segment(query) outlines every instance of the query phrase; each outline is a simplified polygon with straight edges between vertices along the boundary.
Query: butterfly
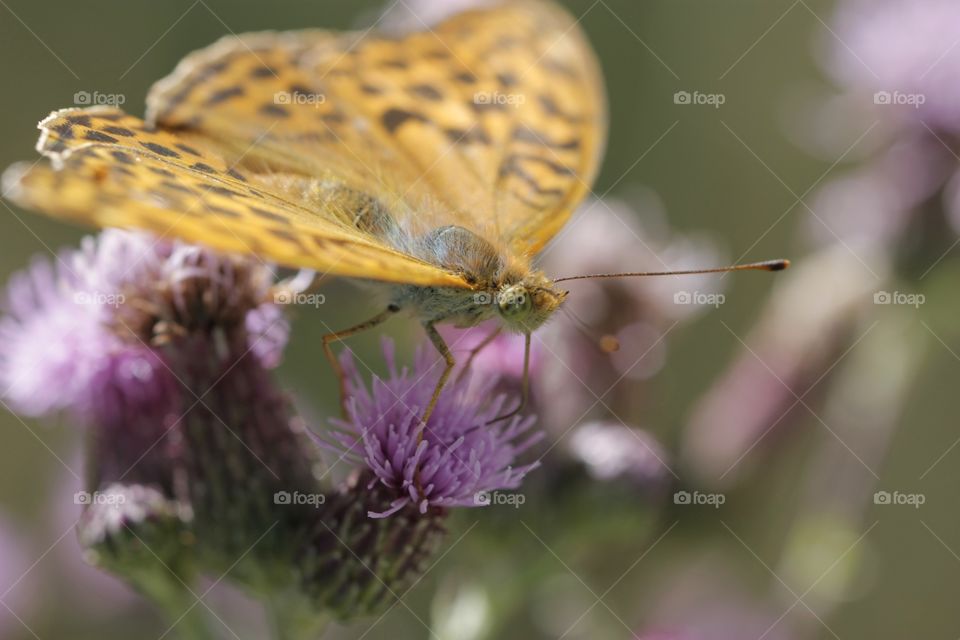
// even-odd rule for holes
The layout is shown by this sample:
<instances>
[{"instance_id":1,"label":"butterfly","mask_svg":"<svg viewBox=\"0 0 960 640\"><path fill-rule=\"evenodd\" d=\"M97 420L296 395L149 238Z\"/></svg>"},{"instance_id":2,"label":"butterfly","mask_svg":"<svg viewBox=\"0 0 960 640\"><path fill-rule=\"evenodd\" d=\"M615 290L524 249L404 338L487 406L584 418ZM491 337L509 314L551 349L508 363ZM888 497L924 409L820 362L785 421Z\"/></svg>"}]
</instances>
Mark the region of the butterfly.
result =
<instances>
[{"instance_id":1,"label":"butterfly","mask_svg":"<svg viewBox=\"0 0 960 640\"><path fill-rule=\"evenodd\" d=\"M17 204L60 218L100 226L142 229L285 265L364 281L381 297L384 311L365 322L323 337L324 350L344 386L344 377L331 345L404 311L417 318L446 364L421 421L425 424L456 362L435 325L473 326L496 317L502 328L525 334L527 361L531 334L560 307L568 293L531 264L538 251L558 232L587 193L597 173L606 140L607 120L603 80L595 55L577 23L566 11L545 0L510 0L458 14L433 27L403 35L312 30L230 36L188 56L149 92L145 120L108 106L57 111L41 122L38 149L51 163L13 166L4 175L5 190ZM783 268L777 262L737 268Z\"/></svg>"}]
</instances>

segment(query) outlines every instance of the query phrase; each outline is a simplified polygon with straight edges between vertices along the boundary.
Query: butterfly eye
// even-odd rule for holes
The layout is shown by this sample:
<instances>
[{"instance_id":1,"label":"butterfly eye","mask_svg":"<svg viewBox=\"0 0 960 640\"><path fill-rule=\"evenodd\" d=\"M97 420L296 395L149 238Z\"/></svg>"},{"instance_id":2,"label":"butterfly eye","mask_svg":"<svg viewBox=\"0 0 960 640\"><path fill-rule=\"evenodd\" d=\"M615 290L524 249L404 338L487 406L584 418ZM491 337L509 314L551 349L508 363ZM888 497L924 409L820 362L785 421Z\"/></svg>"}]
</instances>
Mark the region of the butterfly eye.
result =
<instances>
[{"instance_id":1,"label":"butterfly eye","mask_svg":"<svg viewBox=\"0 0 960 640\"><path fill-rule=\"evenodd\" d=\"M532 306L532 300L525 288L519 286L507 288L498 295L497 300L500 312L503 316L514 316L530 310Z\"/></svg>"}]
</instances>

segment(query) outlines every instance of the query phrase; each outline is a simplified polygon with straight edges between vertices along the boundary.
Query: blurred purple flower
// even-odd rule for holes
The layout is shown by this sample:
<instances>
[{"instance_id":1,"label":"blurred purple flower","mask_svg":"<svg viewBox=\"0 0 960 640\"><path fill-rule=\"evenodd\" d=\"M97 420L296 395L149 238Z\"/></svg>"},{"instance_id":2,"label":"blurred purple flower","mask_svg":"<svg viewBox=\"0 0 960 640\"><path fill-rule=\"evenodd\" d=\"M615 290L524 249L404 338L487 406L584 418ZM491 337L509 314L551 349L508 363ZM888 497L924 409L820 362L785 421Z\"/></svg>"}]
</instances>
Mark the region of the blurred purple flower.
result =
<instances>
[{"instance_id":1,"label":"blurred purple flower","mask_svg":"<svg viewBox=\"0 0 960 640\"><path fill-rule=\"evenodd\" d=\"M960 127L960 87L955 80L960 72L960 49L956 27L960 17L960 5L950 0L845 0L840 2L829 31L821 35L830 42L823 67L838 83L843 93L821 104L822 116L811 123L811 129L832 130L830 123L842 122L865 137L856 141L848 135L829 135L840 146L831 150L831 158L866 156L866 160L855 170L824 184L813 197L810 207L818 213L808 221L815 242L822 245L840 240L854 247L889 247L909 231L907 227L928 218L921 213L937 211L926 204L936 198L941 199L954 227L958 228L957 200L948 182L956 182L957 160L953 150ZM806 138L815 137L813 130L803 132Z\"/></svg>"},{"instance_id":2,"label":"blurred purple flower","mask_svg":"<svg viewBox=\"0 0 960 640\"><path fill-rule=\"evenodd\" d=\"M642 487L655 488L661 486L671 472L666 461L668 457L661 444L647 432L629 427L619 422L591 422L575 429L570 437L568 448L574 458L580 460L594 478L601 480L626 479Z\"/></svg>"},{"instance_id":3,"label":"blurred purple flower","mask_svg":"<svg viewBox=\"0 0 960 640\"><path fill-rule=\"evenodd\" d=\"M657 271L719 266L722 258L713 244L703 238L676 234L668 227L664 207L658 196L650 190L640 190L628 201L615 198L589 199L580 207L572 220L541 254L542 267L555 277L616 272ZM589 326L596 327L608 318L645 320L654 323L687 317L703 310L701 306L675 303L674 295L679 291L717 292L724 283L715 276L709 275L584 280L569 284L572 291L565 305Z\"/></svg>"},{"instance_id":4,"label":"blurred purple flower","mask_svg":"<svg viewBox=\"0 0 960 640\"><path fill-rule=\"evenodd\" d=\"M250 349L266 368L277 365L289 331L286 320L272 304L250 303L258 297L265 301L272 279L268 268L255 268L252 273L239 274L233 261L212 252L179 242L158 241L145 234L109 229L98 236L84 238L81 249L61 251L53 264L41 258L11 278L0 323L0 394L13 410L26 415L41 416L65 409L89 422L91 411L122 412L116 403L139 402L152 393L150 404L159 410L161 404L173 405L176 386L156 347L180 319L195 317L197 281L203 279L205 302L244 315ZM246 286L237 286L237 277L244 277Z\"/></svg>"},{"instance_id":5,"label":"blurred purple flower","mask_svg":"<svg viewBox=\"0 0 960 640\"><path fill-rule=\"evenodd\" d=\"M960 86L956 81L960 68L960 50L957 46L957 26L960 22L960 4L952 0L848 0L841 4L833 23L836 40L827 66L840 83L868 93L878 109L894 109L906 121L926 121L934 128L960 133Z\"/></svg>"},{"instance_id":6,"label":"blurred purple flower","mask_svg":"<svg viewBox=\"0 0 960 640\"><path fill-rule=\"evenodd\" d=\"M398 494L388 510L369 514L372 518L389 516L408 505L414 505L424 514L430 507L483 506L485 502L477 497L485 492L517 488L527 473L538 466L538 462L514 467L516 458L540 439L542 433L530 431L535 419L516 417L491 425L487 423L514 406L504 394L494 395L497 377L489 377L472 384L467 376L461 380L454 377L444 390L418 444L419 417L429 401L441 369L427 348L418 349L412 369L398 369L392 342L385 340L383 345L388 371L387 379L375 377L370 390L364 384L351 353L346 351L341 359L348 382L348 420L333 420L337 430L330 433L335 446L350 455L361 450L363 461L375 475L375 480Z\"/></svg>"},{"instance_id":7,"label":"blurred purple flower","mask_svg":"<svg viewBox=\"0 0 960 640\"><path fill-rule=\"evenodd\" d=\"M800 400L836 362L859 320L871 308L878 281L843 244L837 243L796 263L788 272L777 278L770 297L738 353L709 389L694 405L682 442L684 466L701 481L722 485L740 480L747 470L746 457L761 444L766 444L778 434L789 430L794 409L803 409ZM823 295L825 281L830 283L830 295ZM863 252L866 258L875 260L875 254Z\"/></svg>"},{"instance_id":8,"label":"blurred purple flower","mask_svg":"<svg viewBox=\"0 0 960 640\"><path fill-rule=\"evenodd\" d=\"M570 318L559 318L537 339L545 344L552 361L536 382L540 395L551 400L540 412L550 430L564 434L578 418L603 417L603 413L636 411L638 401L642 401L642 387L635 384L653 377L665 363L667 345L664 336L672 324L703 310L699 305L675 303L677 292L712 291L722 283L717 277L681 276L585 280L568 283L571 293L564 307ZM551 275L564 276L630 271L654 271L716 264L717 259L707 243L673 234L666 223L661 201L650 191L640 191L633 199L633 205L619 199L589 200L543 253L543 266ZM600 336L613 336L620 348L611 354L599 345ZM578 324L589 328L586 333Z\"/></svg>"}]
</instances>

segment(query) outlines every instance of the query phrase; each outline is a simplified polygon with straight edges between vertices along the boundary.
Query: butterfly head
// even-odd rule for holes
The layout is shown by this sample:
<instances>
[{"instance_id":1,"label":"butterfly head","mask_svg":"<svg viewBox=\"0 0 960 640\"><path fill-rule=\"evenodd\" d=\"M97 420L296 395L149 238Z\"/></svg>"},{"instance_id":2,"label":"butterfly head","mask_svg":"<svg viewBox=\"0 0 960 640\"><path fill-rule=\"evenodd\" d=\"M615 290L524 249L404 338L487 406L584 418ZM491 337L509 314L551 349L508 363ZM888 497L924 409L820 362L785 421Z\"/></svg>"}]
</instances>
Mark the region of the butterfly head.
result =
<instances>
[{"instance_id":1,"label":"butterfly head","mask_svg":"<svg viewBox=\"0 0 960 640\"><path fill-rule=\"evenodd\" d=\"M566 297L568 292L556 289L546 277L538 273L529 276L518 282L504 285L497 291L494 300L499 316L507 329L521 333L528 333L538 328L557 310Z\"/></svg>"}]
</instances>

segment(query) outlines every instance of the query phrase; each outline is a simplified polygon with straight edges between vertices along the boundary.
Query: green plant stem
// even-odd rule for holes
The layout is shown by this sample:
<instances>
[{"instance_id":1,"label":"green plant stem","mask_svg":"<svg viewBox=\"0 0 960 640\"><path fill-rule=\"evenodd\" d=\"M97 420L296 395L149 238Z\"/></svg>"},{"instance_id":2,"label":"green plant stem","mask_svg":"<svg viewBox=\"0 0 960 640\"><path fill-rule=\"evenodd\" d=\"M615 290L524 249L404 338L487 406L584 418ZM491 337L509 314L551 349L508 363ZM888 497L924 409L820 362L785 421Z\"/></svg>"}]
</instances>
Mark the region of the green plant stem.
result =
<instances>
[{"instance_id":1,"label":"green plant stem","mask_svg":"<svg viewBox=\"0 0 960 640\"><path fill-rule=\"evenodd\" d=\"M209 618L206 614L206 609L185 586L172 580L142 580L136 581L139 588L162 612L169 627L169 635L180 640L217 640L217 635L211 630Z\"/></svg>"},{"instance_id":2,"label":"green plant stem","mask_svg":"<svg viewBox=\"0 0 960 640\"><path fill-rule=\"evenodd\" d=\"M321 637L329 621L329 617L315 611L313 606L296 595L286 594L281 594L270 599L266 605L273 631L273 640L316 640Z\"/></svg>"}]
</instances>

